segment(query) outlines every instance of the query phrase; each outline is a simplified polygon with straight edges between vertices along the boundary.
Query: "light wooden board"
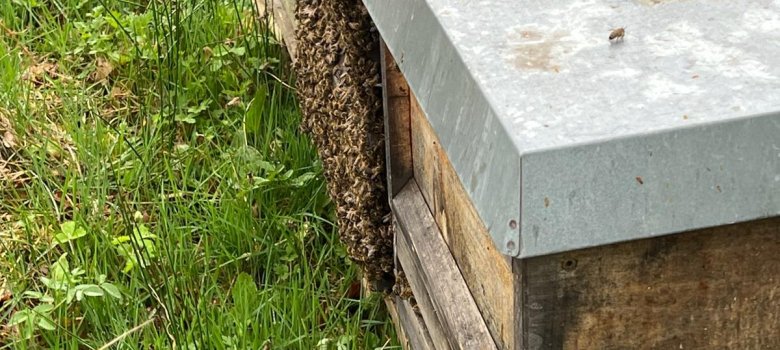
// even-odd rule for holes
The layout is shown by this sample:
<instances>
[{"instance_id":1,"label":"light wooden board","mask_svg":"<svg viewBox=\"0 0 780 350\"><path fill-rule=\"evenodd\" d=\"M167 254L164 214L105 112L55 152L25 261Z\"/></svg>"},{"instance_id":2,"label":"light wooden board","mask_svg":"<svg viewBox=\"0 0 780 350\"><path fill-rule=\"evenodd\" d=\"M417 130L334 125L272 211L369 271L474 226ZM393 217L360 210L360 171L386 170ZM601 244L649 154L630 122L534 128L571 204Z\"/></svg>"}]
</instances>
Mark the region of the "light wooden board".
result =
<instances>
[{"instance_id":1,"label":"light wooden board","mask_svg":"<svg viewBox=\"0 0 780 350\"><path fill-rule=\"evenodd\" d=\"M437 317L441 323L452 347L456 349L495 349L496 346L488 330L443 239L415 181L411 179L392 201L392 208L401 229L395 235L403 235L403 243L397 237L398 246L409 244L412 261L404 261L405 257L399 254L399 259L407 276L416 274L420 277L410 277L409 281L415 296L423 289L428 293Z\"/></svg>"},{"instance_id":2,"label":"light wooden board","mask_svg":"<svg viewBox=\"0 0 780 350\"><path fill-rule=\"evenodd\" d=\"M283 41L292 60L295 61L297 50L297 41L295 38L296 23L295 18L296 0L255 0L261 17L271 13L270 20L274 34L277 38Z\"/></svg>"},{"instance_id":3,"label":"light wooden board","mask_svg":"<svg viewBox=\"0 0 780 350\"><path fill-rule=\"evenodd\" d=\"M518 323L518 332L526 349L780 349L780 218L765 220L613 245L519 261L514 264L524 274L516 292L523 296L523 325Z\"/></svg>"},{"instance_id":4,"label":"light wooden board","mask_svg":"<svg viewBox=\"0 0 780 350\"><path fill-rule=\"evenodd\" d=\"M463 277L497 344L502 348L513 349L515 325L513 274L510 260L495 249L493 241L472 204L448 158L415 98L411 95L411 132L414 175L429 208L434 215L437 224L441 231Z\"/></svg>"},{"instance_id":5,"label":"light wooden board","mask_svg":"<svg viewBox=\"0 0 780 350\"><path fill-rule=\"evenodd\" d=\"M435 349L442 350L452 348L449 342L448 336L443 329L435 306L429 295L422 271L419 260L414 255L413 249L407 239L405 234L401 233L401 228L396 228L396 254L399 261L412 288L417 305Z\"/></svg>"},{"instance_id":6,"label":"light wooden board","mask_svg":"<svg viewBox=\"0 0 780 350\"><path fill-rule=\"evenodd\" d=\"M385 295L383 299L387 310L395 326L397 339L401 346L406 350L435 350L428 329L424 320L414 309L410 302L395 295ZM362 291L361 297L365 297L370 294L378 292L372 290L371 283L364 275L361 279Z\"/></svg>"},{"instance_id":7,"label":"light wooden board","mask_svg":"<svg viewBox=\"0 0 780 350\"><path fill-rule=\"evenodd\" d=\"M424 322L421 317L414 312L412 307L408 301L396 296L389 296L385 298L385 303L394 323L398 340L404 350L434 350L433 345Z\"/></svg>"}]
</instances>

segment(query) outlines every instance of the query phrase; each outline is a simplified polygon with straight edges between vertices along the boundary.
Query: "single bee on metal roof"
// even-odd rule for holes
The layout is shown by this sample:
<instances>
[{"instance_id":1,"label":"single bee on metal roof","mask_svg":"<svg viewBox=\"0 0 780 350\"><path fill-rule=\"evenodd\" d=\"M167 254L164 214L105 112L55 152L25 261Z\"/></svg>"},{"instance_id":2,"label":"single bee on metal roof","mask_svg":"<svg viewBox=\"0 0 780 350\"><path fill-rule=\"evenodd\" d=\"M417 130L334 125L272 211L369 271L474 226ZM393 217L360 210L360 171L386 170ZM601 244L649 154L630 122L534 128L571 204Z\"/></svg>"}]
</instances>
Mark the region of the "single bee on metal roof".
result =
<instances>
[{"instance_id":1,"label":"single bee on metal roof","mask_svg":"<svg viewBox=\"0 0 780 350\"><path fill-rule=\"evenodd\" d=\"M620 40L622 41L624 37L625 33L625 31L624 27L620 27L612 30L609 36L610 41L614 40L616 41Z\"/></svg>"}]
</instances>

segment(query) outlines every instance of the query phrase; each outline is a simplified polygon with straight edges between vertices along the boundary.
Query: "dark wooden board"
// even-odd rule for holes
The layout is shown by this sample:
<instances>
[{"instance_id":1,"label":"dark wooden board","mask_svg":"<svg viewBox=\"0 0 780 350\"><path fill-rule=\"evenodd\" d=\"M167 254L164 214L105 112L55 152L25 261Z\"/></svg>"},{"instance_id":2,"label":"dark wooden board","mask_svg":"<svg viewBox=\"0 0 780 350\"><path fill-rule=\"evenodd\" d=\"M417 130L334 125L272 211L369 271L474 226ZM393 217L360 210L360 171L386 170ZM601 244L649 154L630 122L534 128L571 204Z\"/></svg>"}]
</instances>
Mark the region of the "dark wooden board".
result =
<instances>
[{"instance_id":1,"label":"dark wooden board","mask_svg":"<svg viewBox=\"0 0 780 350\"><path fill-rule=\"evenodd\" d=\"M388 191L391 196L396 194L413 175L412 162L410 124L410 95L409 88L401 72L391 54L387 49L383 41L380 46L380 51L382 72L385 133L386 137L386 162L388 182Z\"/></svg>"},{"instance_id":2,"label":"dark wooden board","mask_svg":"<svg viewBox=\"0 0 780 350\"><path fill-rule=\"evenodd\" d=\"M524 349L780 349L780 218L769 219L644 240L635 241L518 261L514 263L523 281L515 285L522 298L518 306L522 321L517 324Z\"/></svg>"},{"instance_id":3,"label":"dark wooden board","mask_svg":"<svg viewBox=\"0 0 780 350\"><path fill-rule=\"evenodd\" d=\"M419 289L426 289L436 314L439 319L452 347L456 349L496 349L495 344L463 279L443 239L415 181L411 179L392 201L392 208L401 229L395 235L403 235L405 242L410 248L413 264L400 261L407 276L417 274L420 279L412 278L408 279L416 296ZM415 286L416 280L423 284ZM399 255L399 260L403 257Z\"/></svg>"}]
</instances>

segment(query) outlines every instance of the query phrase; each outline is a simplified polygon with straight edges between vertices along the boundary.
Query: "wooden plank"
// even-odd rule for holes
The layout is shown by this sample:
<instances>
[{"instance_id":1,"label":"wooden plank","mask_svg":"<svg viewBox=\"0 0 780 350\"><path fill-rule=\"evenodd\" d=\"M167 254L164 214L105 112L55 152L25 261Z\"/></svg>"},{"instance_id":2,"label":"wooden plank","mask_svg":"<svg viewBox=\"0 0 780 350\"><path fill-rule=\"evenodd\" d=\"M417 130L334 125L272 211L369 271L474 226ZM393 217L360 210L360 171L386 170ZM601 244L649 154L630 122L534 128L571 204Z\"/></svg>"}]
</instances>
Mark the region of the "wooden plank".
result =
<instances>
[{"instance_id":1,"label":"wooden plank","mask_svg":"<svg viewBox=\"0 0 780 350\"><path fill-rule=\"evenodd\" d=\"M394 323L398 340L404 350L434 350L434 348L424 323L420 316L415 313L409 301L404 300L397 296L385 297L385 301L388 310Z\"/></svg>"},{"instance_id":2,"label":"wooden plank","mask_svg":"<svg viewBox=\"0 0 780 350\"><path fill-rule=\"evenodd\" d=\"M422 271L423 267L420 265L420 261L414 255L411 245L408 241L406 233L402 232L403 229L397 227L395 231L396 232L395 241L396 255L408 280L418 306L421 315L429 332L430 337L435 348L438 349L451 349L452 347L443 328L435 307L429 295Z\"/></svg>"},{"instance_id":3,"label":"wooden plank","mask_svg":"<svg viewBox=\"0 0 780 350\"><path fill-rule=\"evenodd\" d=\"M405 350L415 350L419 349L428 350L435 350L427 327L421 316L415 312L413 307L408 300L405 300L395 295L384 296L385 306L394 324L398 341ZM372 290L370 281L364 276L361 277L362 293L362 297L377 292Z\"/></svg>"},{"instance_id":4,"label":"wooden plank","mask_svg":"<svg viewBox=\"0 0 780 350\"><path fill-rule=\"evenodd\" d=\"M399 343L404 350L410 350L409 339L407 333L408 333L404 328L399 315L399 302L402 300L396 296L386 296L384 300L387 311L390 316L392 321L395 326L396 337Z\"/></svg>"},{"instance_id":5,"label":"wooden plank","mask_svg":"<svg viewBox=\"0 0 780 350\"><path fill-rule=\"evenodd\" d=\"M403 234L411 249L412 256L420 263L416 267L420 269L413 272L404 265L406 274L418 273L434 307L437 315L454 349L496 349L495 344L463 279L423 199L419 188L414 180L410 180L392 201L392 207L401 229L396 234ZM417 292L413 284L413 292Z\"/></svg>"},{"instance_id":6,"label":"wooden plank","mask_svg":"<svg viewBox=\"0 0 780 350\"><path fill-rule=\"evenodd\" d=\"M295 0L256 0L258 11L261 18L265 18L269 13L273 15L269 19L274 35L284 43L294 63L296 59L297 47L297 42L295 35L296 24L295 17L296 4ZM270 7L271 11L267 11Z\"/></svg>"},{"instance_id":7,"label":"wooden plank","mask_svg":"<svg viewBox=\"0 0 780 350\"><path fill-rule=\"evenodd\" d=\"M383 41L380 46L380 52L382 72L384 114L386 149L386 161L389 199L395 195L413 175L412 163L410 123L410 97L409 88L401 72Z\"/></svg>"},{"instance_id":8,"label":"wooden plank","mask_svg":"<svg viewBox=\"0 0 780 350\"><path fill-rule=\"evenodd\" d=\"M470 199L416 99L411 96L412 147L415 177L440 229L469 289L491 332L493 338L500 347L510 349L514 347L515 324L513 275L510 260L495 249L492 239L472 204Z\"/></svg>"},{"instance_id":9,"label":"wooden plank","mask_svg":"<svg viewBox=\"0 0 780 350\"><path fill-rule=\"evenodd\" d=\"M411 139L411 143L413 172L415 180L418 184L424 199L430 210L434 215L438 214L434 194L434 179L440 177L435 172L433 165L439 162L435 148L439 144L435 134L426 129L427 120L413 92L410 97Z\"/></svg>"},{"instance_id":10,"label":"wooden plank","mask_svg":"<svg viewBox=\"0 0 780 350\"><path fill-rule=\"evenodd\" d=\"M422 317L415 312L413 307L408 300L405 300L395 295L384 296L385 306L395 326L397 339L401 345L406 350L415 350L419 349L428 350L435 350L426 325ZM378 292L372 290L370 281L364 276L361 277L362 293L362 297Z\"/></svg>"},{"instance_id":11,"label":"wooden plank","mask_svg":"<svg viewBox=\"0 0 780 350\"><path fill-rule=\"evenodd\" d=\"M517 292L523 296L523 324L517 323L524 349L780 349L780 221L780 217L758 221L701 230L692 232L516 261L515 266L522 276Z\"/></svg>"},{"instance_id":12,"label":"wooden plank","mask_svg":"<svg viewBox=\"0 0 780 350\"><path fill-rule=\"evenodd\" d=\"M295 16L296 4L295 0L273 0L273 5L274 21L279 27L282 35L283 41L290 55L292 61L295 62L297 55L296 25Z\"/></svg>"}]
</instances>

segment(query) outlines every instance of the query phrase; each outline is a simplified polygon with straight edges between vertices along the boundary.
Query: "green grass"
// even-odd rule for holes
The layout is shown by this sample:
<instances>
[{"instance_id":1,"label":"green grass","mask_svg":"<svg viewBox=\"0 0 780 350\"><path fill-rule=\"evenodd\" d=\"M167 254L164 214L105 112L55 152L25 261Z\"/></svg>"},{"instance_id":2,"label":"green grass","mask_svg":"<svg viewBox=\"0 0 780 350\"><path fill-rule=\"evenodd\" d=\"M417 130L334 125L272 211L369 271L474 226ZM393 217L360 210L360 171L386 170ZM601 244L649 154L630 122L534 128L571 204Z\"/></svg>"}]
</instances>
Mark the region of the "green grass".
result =
<instances>
[{"instance_id":1,"label":"green grass","mask_svg":"<svg viewBox=\"0 0 780 350\"><path fill-rule=\"evenodd\" d=\"M350 291L358 279L356 266L349 262L338 236L316 153L308 139L298 131L299 117L291 73L282 50L249 0L12 0L0 2L0 349L352 349L397 348L392 328L377 296L356 299Z\"/></svg>"}]
</instances>

